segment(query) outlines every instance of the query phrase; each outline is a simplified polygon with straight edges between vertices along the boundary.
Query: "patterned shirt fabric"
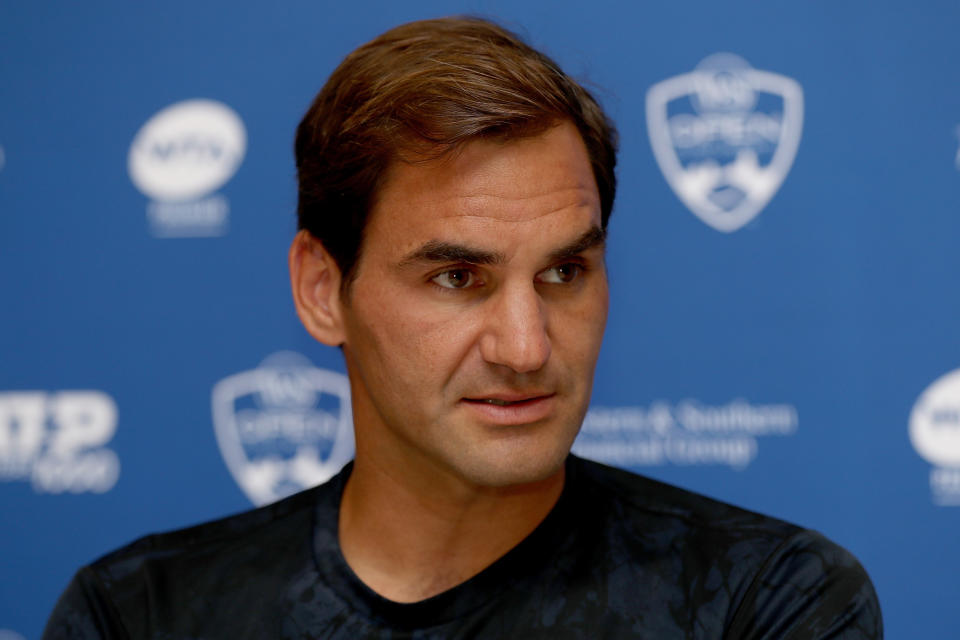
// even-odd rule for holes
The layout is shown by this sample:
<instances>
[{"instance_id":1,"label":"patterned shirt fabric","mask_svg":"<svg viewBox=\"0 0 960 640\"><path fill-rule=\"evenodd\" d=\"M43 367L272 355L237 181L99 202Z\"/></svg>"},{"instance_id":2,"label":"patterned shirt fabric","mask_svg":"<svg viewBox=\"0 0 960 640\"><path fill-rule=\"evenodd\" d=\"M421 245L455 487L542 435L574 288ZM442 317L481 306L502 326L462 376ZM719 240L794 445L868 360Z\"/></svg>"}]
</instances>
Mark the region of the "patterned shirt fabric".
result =
<instances>
[{"instance_id":1,"label":"patterned shirt fabric","mask_svg":"<svg viewBox=\"0 0 960 640\"><path fill-rule=\"evenodd\" d=\"M819 534L627 472L569 456L565 489L553 510L531 534L500 559L464 583L424 601L407 604L390 601L373 592L355 576L340 553L337 532L339 502L350 465L328 483L256 510L182 530L145 537L81 569L58 601L43 638L151 638L172 640L209 638L358 639L542 638L561 639L635 638L743 639L882 638L882 622L876 595L867 574L852 555Z\"/></svg>"}]
</instances>

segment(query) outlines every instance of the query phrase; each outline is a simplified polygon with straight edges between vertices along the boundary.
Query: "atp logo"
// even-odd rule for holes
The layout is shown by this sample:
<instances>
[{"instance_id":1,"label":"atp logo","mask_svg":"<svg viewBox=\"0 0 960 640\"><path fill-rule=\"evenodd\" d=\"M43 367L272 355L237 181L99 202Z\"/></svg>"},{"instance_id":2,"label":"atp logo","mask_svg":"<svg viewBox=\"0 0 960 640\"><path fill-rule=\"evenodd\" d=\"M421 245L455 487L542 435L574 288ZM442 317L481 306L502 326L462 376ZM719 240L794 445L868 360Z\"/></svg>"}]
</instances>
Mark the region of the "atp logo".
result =
<instances>
[{"instance_id":1,"label":"atp logo","mask_svg":"<svg viewBox=\"0 0 960 640\"><path fill-rule=\"evenodd\" d=\"M944 375L932 383L921 395L912 409L909 421L909 435L911 443L919 455L934 466L930 475L930 486L934 504L960 506L960 368Z\"/></svg>"},{"instance_id":2,"label":"atp logo","mask_svg":"<svg viewBox=\"0 0 960 640\"><path fill-rule=\"evenodd\" d=\"M255 369L234 374L218 382L212 390L212 410L216 438L227 467L236 481L253 503L259 506L323 482L335 475L354 455L354 446L349 383L346 375L314 367L303 355L284 351L269 356Z\"/></svg>"},{"instance_id":3,"label":"atp logo","mask_svg":"<svg viewBox=\"0 0 960 640\"><path fill-rule=\"evenodd\" d=\"M0 481L29 481L37 493L103 493L113 488L119 478L120 466L117 454L105 446L113 438L117 425L117 409L114 400L108 394L98 391L19 391L0 393Z\"/></svg>"},{"instance_id":4,"label":"atp logo","mask_svg":"<svg viewBox=\"0 0 960 640\"><path fill-rule=\"evenodd\" d=\"M767 71L755 70L742 58L730 53L719 53L706 57L694 70L657 83L648 90L646 98L647 126L654 155L668 183L681 201L706 224L721 232L735 232L756 217L770 201L783 183L795 158L801 137L803 118L803 94L800 85L790 78Z\"/></svg>"},{"instance_id":5,"label":"atp logo","mask_svg":"<svg viewBox=\"0 0 960 640\"><path fill-rule=\"evenodd\" d=\"M239 168L246 150L246 131L242 121L234 111L222 103L206 99L192 99L173 104L158 112L143 125L132 142L128 157L128 171L133 184L152 200L148 205L147 212L152 231L158 237L216 236L225 234L229 209L226 199L219 195L210 195L229 181Z\"/></svg>"}]
</instances>

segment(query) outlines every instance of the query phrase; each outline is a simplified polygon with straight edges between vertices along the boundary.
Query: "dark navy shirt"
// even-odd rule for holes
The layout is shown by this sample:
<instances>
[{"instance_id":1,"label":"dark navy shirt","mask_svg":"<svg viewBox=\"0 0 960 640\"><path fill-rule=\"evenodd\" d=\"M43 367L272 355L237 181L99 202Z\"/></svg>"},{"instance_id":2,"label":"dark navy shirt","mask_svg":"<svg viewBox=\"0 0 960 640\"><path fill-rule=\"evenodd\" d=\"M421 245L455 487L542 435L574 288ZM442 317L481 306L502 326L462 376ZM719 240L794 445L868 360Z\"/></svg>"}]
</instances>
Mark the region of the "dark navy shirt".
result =
<instances>
[{"instance_id":1,"label":"dark navy shirt","mask_svg":"<svg viewBox=\"0 0 960 640\"><path fill-rule=\"evenodd\" d=\"M875 592L865 571L851 554L814 532L635 475L570 456L565 488L556 506L535 531L499 560L466 582L424 601L406 604L386 600L368 588L351 572L340 551L337 535L339 501L350 466L326 484L253 511L179 531L145 537L81 569L61 597L47 625L44 638L136 638L181 639L220 638L358 639L538 638L563 639L630 638L882 638L882 623Z\"/></svg>"}]
</instances>

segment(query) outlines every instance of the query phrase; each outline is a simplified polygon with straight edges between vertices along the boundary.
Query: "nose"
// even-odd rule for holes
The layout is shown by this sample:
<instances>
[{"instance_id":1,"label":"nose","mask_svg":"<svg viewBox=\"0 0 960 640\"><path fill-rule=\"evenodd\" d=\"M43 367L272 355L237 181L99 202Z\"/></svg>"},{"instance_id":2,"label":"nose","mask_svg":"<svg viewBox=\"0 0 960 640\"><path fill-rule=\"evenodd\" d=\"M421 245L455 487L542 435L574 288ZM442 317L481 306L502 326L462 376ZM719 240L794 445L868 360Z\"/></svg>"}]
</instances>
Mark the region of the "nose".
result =
<instances>
[{"instance_id":1,"label":"nose","mask_svg":"<svg viewBox=\"0 0 960 640\"><path fill-rule=\"evenodd\" d=\"M544 366L550 357L551 347L547 329L547 315L543 300L531 282L524 284L505 284L488 303L484 330L480 340L481 356L489 363L506 366L518 373L528 373L538 370Z\"/></svg>"}]
</instances>

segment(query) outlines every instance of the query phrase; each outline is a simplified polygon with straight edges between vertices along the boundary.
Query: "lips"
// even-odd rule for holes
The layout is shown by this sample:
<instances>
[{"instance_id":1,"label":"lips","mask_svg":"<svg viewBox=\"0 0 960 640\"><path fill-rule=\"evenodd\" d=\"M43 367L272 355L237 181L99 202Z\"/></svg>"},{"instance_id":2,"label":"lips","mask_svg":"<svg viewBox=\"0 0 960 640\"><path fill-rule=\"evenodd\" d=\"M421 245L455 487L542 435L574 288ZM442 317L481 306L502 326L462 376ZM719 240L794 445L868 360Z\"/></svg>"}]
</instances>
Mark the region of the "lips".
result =
<instances>
[{"instance_id":1,"label":"lips","mask_svg":"<svg viewBox=\"0 0 960 640\"><path fill-rule=\"evenodd\" d=\"M463 400L467 402L471 402L492 404L498 406L504 406L518 404L552 396L555 394L542 391L531 391L519 393L515 392L481 394L471 397L465 397Z\"/></svg>"},{"instance_id":2,"label":"lips","mask_svg":"<svg viewBox=\"0 0 960 640\"><path fill-rule=\"evenodd\" d=\"M549 416L555 403L556 394L536 391L528 393L498 393L475 397L463 398L462 403L483 421L501 425L516 425L527 424L541 420Z\"/></svg>"},{"instance_id":3,"label":"lips","mask_svg":"<svg viewBox=\"0 0 960 640\"><path fill-rule=\"evenodd\" d=\"M475 401L484 402L498 406L508 406L522 402L527 400L513 401L509 401L492 398L486 398L488 399L474 400L467 400L470 401Z\"/></svg>"}]
</instances>

